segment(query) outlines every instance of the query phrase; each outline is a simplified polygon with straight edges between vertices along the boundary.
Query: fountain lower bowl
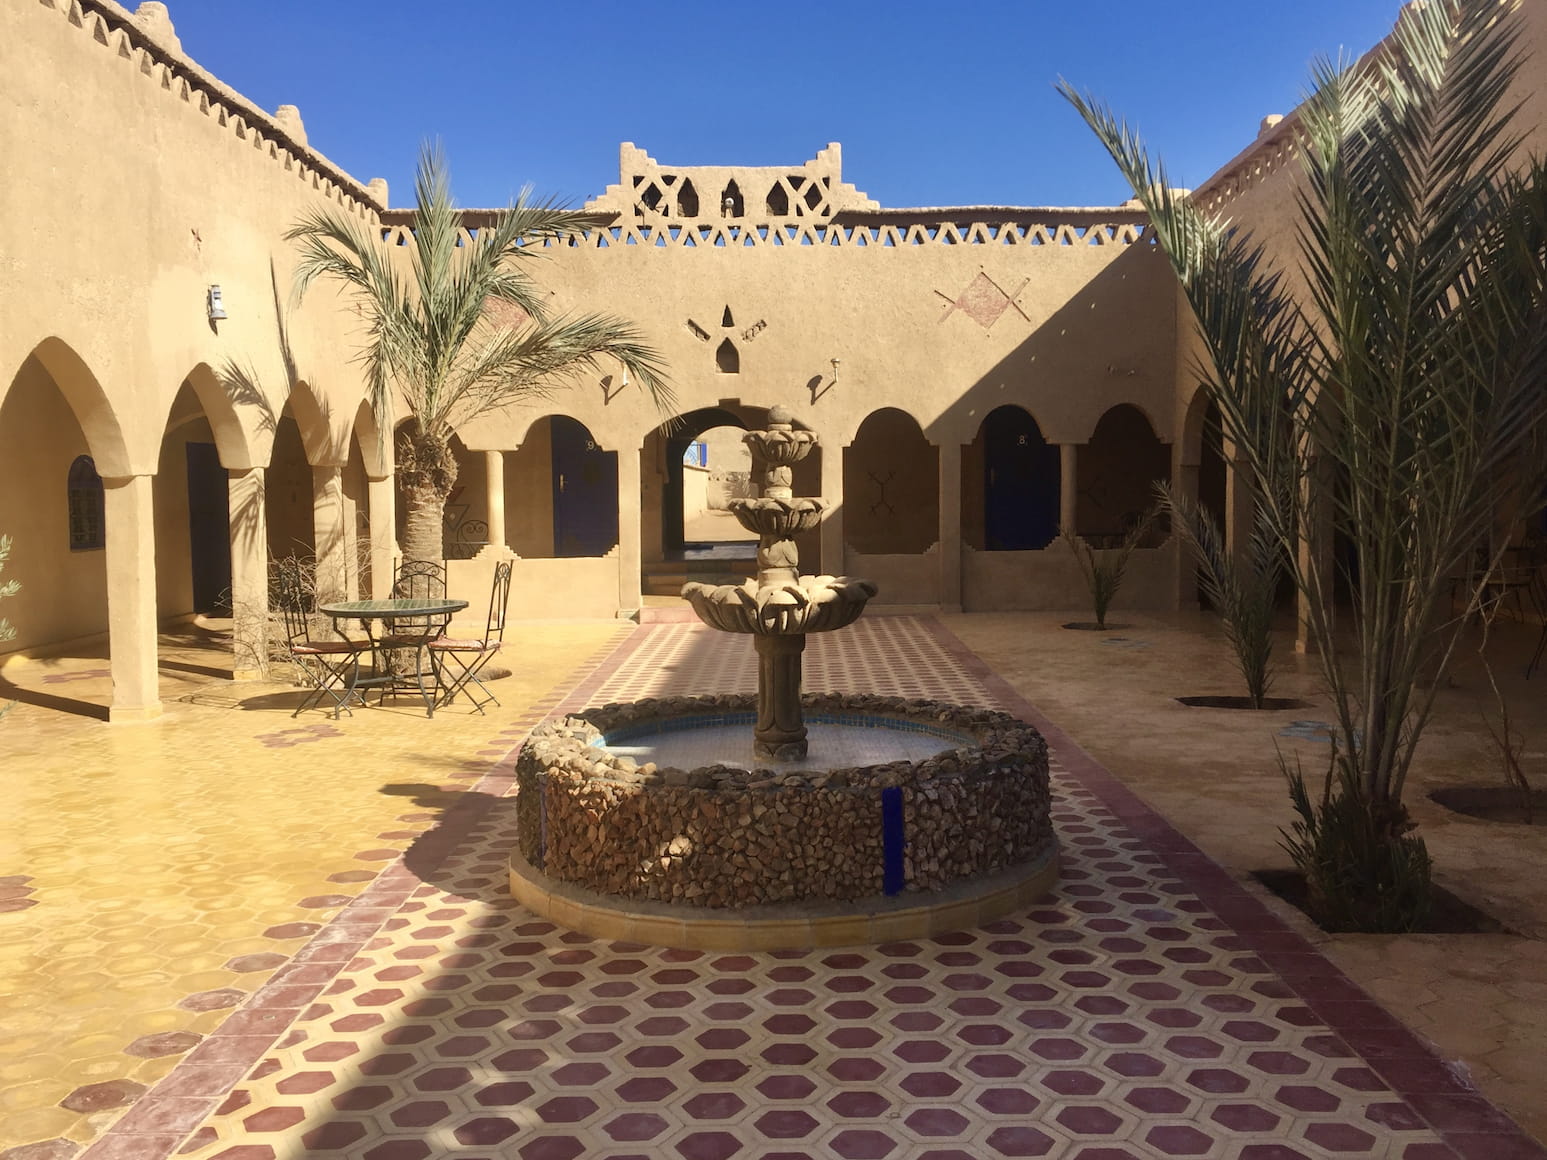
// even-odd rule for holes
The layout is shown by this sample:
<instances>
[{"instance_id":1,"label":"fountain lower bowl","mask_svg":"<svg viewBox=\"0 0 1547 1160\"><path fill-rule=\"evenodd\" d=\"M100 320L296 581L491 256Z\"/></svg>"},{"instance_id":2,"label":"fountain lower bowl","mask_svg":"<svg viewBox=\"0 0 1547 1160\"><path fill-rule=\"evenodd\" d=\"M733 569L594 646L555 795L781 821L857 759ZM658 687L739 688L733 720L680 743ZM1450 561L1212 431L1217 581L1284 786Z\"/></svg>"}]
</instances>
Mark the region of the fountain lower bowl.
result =
<instances>
[{"instance_id":1,"label":"fountain lower bowl","mask_svg":"<svg viewBox=\"0 0 1547 1160\"><path fill-rule=\"evenodd\" d=\"M522 902L566 925L596 935L674 946L763 948L835 945L918 937L987 922L1044 895L1057 876L1057 845L1051 824L1046 744L1034 728L1002 713L926 701L816 693L801 699L809 716L930 734L945 750L923 758L826 769L745 769L722 763L687 769L655 766L596 747L602 737L650 726L737 723L755 708L749 695L667 699L605 706L535 730L517 760L518 849L512 859L512 889Z\"/></svg>"}]
</instances>

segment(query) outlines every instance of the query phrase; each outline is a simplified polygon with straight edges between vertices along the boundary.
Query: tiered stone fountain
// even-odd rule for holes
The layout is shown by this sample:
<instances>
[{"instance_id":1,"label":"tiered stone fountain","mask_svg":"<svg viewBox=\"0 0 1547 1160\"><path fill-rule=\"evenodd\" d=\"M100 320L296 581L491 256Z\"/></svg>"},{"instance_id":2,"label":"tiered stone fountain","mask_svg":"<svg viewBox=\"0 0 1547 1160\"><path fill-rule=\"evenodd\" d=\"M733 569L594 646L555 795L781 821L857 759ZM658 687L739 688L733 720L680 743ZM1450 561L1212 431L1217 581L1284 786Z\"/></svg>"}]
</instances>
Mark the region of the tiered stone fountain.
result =
<instances>
[{"instance_id":1,"label":"tiered stone fountain","mask_svg":"<svg viewBox=\"0 0 1547 1160\"><path fill-rule=\"evenodd\" d=\"M752 634L759 659L757 717L753 732L755 755L776 761L799 760L807 756L807 733L801 708L802 656L808 634L835 630L853 624L877 589L870 581L828 575L801 576L795 536L818 527L827 504L820 498L794 498L792 488L793 465L804 459L818 442L814 432L794 429L789 411L777 406L770 411L768 428L744 436L757 461L766 464L761 499L731 501L728 506L744 528L759 535L758 575L741 585L712 586L693 582L681 591L702 621L719 631Z\"/></svg>"},{"instance_id":2,"label":"tiered stone fountain","mask_svg":"<svg viewBox=\"0 0 1547 1160\"><path fill-rule=\"evenodd\" d=\"M757 694L674 697L603 706L536 728L517 760L518 849L511 857L511 890L525 905L579 931L646 943L722 950L849 944L921 937L991 920L1043 895L1057 876L1057 845L1051 825L1046 743L1033 727L994 710L860 694L801 694L801 663L807 635L850 626L878 590L865 579L800 575L795 537L819 526L826 503L792 495L792 469L818 442L813 432L795 427L787 410L773 408L767 429L744 436L764 470L762 497L731 504L740 524L759 535L757 576L740 585L687 584L682 594L711 628L751 636L759 659Z\"/></svg>"}]
</instances>

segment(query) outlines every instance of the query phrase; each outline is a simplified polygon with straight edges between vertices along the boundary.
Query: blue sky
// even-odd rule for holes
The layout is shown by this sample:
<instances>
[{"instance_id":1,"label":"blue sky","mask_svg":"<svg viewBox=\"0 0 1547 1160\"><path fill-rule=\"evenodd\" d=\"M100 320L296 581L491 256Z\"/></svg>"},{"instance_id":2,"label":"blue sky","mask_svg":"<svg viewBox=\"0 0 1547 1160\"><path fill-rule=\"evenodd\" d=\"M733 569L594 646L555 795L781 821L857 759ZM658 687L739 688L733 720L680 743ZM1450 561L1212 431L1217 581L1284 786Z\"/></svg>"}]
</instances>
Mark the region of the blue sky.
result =
<instances>
[{"instance_id":1,"label":"blue sky","mask_svg":"<svg viewBox=\"0 0 1547 1160\"><path fill-rule=\"evenodd\" d=\"M185 50L201 65L269 111L285 103L299 105L312 145L360 179L386 177L395 207L411 202L411 175L420 141L437 136L446 144L457 201L466 206L504 205L523 184L576 205L617 180L617 143L631 140L666 165L798 165L831 140L844 145L844 177L885 206L1111 204L1129 196L1111 164L1052 85L1062 75L1137 122L1182 185L1196 185L1251 141L1264 114L1287 111L1300 97L1314 56L1366 51L1386 33L1399 11L1399 0L1147 0L1052 4L1041 0L961 0L951 6L903 0L753 3L488 0L170 0L170 12Z\"/></svg>"}]
</instances>

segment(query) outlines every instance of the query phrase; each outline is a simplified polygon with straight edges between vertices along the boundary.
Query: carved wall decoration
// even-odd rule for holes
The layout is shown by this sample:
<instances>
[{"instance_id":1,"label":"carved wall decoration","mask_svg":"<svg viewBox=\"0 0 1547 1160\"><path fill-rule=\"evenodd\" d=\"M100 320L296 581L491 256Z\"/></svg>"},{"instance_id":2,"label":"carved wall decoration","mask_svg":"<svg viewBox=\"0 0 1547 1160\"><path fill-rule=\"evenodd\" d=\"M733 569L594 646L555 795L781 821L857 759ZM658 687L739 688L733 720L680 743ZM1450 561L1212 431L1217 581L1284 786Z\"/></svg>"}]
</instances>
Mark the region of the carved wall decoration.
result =
<instances>
[{"instance_id":1,"label":"carved wall decoration","mask_svg":"<svg viewBox=\"0 0 1547 1160\"><path fill-rule=\"evenodd\" d=\"M950 304L939 320L942 324L954 313L959 311L971 318L986 330L991 329L1007 310L1014 309L1026 322L1031 320L1014 301L1030 282L1027 278L1012 292L1007 292L982 271L953 299L938 290L934 292Z\"/></svg>"}]
</instances>

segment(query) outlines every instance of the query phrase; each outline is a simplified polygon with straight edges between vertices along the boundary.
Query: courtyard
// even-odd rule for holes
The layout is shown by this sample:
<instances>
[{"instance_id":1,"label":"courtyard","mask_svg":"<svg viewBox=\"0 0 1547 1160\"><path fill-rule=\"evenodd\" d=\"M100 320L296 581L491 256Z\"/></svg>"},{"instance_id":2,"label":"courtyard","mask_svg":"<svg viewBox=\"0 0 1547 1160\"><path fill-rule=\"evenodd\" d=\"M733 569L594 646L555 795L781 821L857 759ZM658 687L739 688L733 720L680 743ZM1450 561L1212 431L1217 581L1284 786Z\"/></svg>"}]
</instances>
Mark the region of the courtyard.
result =
<instances>
[{"instance_id":1,"label":"courtyard","mask_svg":"<svg viewBox=\"0 0 1547 1160\"><path fill-rule=\"evenodd\" d=\"M606 621L526 622L513 632L488 718L457 707L427 719L407 701L342 717L289 713L300 693L281 684L226 681L221 621L204 622L161 640L163 721L111 728L97 720L110 692L100 656L9 663L5 792L17 815L3 866L0 1154L10 1160L187 1155L243 1160L316 1154L385 1157L961 1157L1484 1158L1540 1157L1547 1110L1538 1080L1547 1005L1542 828L1463 819L1426 800L1437 784L1495 784L1480 673L1458 665L1409 793L1444 886L1498 920L1492 933L1328 937L1251 879L1251 870L1287 865L1274 840L1288 811L1273 749L1324 762L1326 708L1304 659L1286 661L1275 692L1307 701L1303 710L1262 713L1183 708L1174 696L1235 692L1224 641L1204 616L1120 613L1108 633L1064 632L1059 614L881 615L812 640L805 687L944 699L1005 709L1037 724L1050 740L1063 874L1047 900L1003 919L914 942L779 952L683 952L578 935L522 910L508 894L514 747L547 714L641 696L752 689L752 651L661 599L635 625ZM1547 723L1521 678L1536 629L1521 625L1491 646L1529 745Z\"/></svg>"}]
</instances>

